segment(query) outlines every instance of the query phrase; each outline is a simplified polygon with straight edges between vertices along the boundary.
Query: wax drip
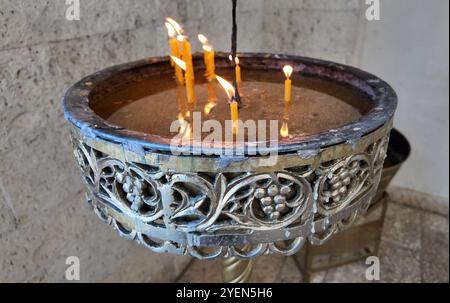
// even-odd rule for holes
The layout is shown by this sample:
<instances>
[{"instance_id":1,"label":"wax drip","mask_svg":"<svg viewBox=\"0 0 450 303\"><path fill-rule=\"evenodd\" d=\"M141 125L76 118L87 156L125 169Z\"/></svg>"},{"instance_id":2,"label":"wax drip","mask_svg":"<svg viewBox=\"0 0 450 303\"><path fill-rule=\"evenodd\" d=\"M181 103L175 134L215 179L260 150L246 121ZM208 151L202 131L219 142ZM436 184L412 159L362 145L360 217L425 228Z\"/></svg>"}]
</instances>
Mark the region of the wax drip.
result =
<instances>
[{"instance_id":1,"label":"wax drip","mask_svg":"<svg viewBox=\"0 0 450 303\"><path fill-rule=\"evenodd\" d=\"M232 0L232 29L231 46L231 50L232 64L233 70L237 69L236 68L236 62L235 60L236 56L237 44L237 29L236 14L236 10L237 0ZM238 102L239 106L241 104L241 100L238 89L236 77L236 73L234 72L233 75L233 85L235 89L235 93L234 100Z\"/></svg>"}]
</instances>

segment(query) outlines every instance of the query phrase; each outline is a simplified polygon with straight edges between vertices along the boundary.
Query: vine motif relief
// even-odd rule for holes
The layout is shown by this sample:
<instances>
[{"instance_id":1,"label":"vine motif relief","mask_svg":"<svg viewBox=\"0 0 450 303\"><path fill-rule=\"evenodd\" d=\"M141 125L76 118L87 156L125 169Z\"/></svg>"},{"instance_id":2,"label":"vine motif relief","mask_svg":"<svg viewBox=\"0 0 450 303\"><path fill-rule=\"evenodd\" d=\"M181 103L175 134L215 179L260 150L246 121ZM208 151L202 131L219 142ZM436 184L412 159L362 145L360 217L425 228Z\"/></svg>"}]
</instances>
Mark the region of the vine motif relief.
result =
<instances>
[{"instance_id":1,"label":"vine motif relief","mask_svg":"<svg viewBox=\"0 0 450 303\"><path fill-rule=\"evenodd\" d=\"M339 212L372 187L374 178L381 170L386 153L388 138L383 138L368 147L365 152L342 159L320 164L318 168L299 173L294 171L283 171L271 173L244 173L235 175L191 173L177 174L169 174L161 172L158 167L133 163L125 163L102 153L74 139L74 153L81 170L83 179L94 196L114 206L124 213L134 217L148 224L170 225L181 231L205 231L250 229L255 230L270 230L309 222L316 211L322 216L329 216ZM169 198L163 198L161 191L164 187L170 192Z\"/></svg>"}]
</instances>

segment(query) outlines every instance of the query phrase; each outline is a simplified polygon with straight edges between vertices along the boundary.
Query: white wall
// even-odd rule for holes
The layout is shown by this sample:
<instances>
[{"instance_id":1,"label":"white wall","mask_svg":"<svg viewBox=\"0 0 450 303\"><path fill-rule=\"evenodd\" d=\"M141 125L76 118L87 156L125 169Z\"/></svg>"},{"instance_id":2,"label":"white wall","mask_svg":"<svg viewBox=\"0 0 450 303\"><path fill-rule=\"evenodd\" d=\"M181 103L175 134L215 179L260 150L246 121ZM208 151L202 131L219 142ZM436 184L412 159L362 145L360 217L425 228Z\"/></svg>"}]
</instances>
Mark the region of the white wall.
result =
<instances>
[{"instance_id":1,"label":"white wall","mask_svg":"<svg viewBox=\"0 0 450 303\"><path fill-rule=\"evenodd\" d=\"M361 36L359 63L360 67L379 76L391 84L399 95L399 105L396 115L395 126L406 135L412 146L412 155L394 180L394 184L449 198L449 0L381 0L381 21L367 22Z\"/></svg>"},{"instance_id":2,"label":"white wall","mask_svg":"<svg viewBox=\"0 0 450 303\"><path fill-rule=\"evenodd\" d=\"M406 135L412 146L412 154L392 183L411 189L448 198L449 194L449 88L448 84L449 78L449 0L380 0L381 10L381 21L367 21L364 14L368 7L364 0L263 0L262 27L263 37L261 45L253 44L251 50L255 49L267 52L284 53L321 58L357 66L382 78L391 84L399 95L399 103L394 126ZM256 29L248 19L240 19L241 33ZM239 34L239 45L244 45L247 41ZM252 19L259 18L255 9ZM254 35L260 35L257 28Z\"/></svg>"}]
</instances>

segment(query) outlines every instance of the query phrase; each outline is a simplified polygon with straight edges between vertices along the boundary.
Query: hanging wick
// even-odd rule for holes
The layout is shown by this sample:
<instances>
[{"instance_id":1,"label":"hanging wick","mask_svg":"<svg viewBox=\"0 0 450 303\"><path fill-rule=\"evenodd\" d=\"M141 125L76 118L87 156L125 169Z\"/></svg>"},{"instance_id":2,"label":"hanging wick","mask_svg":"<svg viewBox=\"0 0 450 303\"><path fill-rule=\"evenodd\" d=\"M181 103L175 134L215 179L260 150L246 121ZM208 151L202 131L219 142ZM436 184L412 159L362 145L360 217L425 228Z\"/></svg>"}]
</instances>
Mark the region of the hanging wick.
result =
<instances>
[{"instance_id":1,"label":"hanging wick","mask_svg":"<svg viewBox=\"0 0 450 303\"><path fill-rule=\"evenodd\" d=\"M233 71L235 71L236 67L236 62L235 57L236 59L237 41L237 29L236 14L236 10L237 0L232 0L232 30L231 45L231 49L232 63ZM235 89L235 96L232 98L238 103L239 107L241 104L241 100L240 95L238 89L237 81L235 72L234 74L233 72L233 85Z\"/></svg>"}]
</instances>

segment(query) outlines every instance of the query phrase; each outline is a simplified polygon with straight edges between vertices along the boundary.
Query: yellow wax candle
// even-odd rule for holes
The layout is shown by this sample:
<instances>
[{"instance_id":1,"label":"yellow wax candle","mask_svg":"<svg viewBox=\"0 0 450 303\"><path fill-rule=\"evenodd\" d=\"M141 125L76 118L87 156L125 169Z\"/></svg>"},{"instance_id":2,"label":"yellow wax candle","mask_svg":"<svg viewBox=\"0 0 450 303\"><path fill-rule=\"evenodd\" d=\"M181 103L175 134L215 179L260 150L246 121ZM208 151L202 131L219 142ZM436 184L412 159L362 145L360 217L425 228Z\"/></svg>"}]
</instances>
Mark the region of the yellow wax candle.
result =
<instances>
[{"instance_id":1,"label":"yellow wax candle","mask_svg":"<svg viewBox=\"0 0 450 303\"><path fill-rule=\"evenodd\" d=\"M287 65L283 67L283 71L286 77L285 84L285 96L284 98L285 102L291 102L291 89L292 85L290 77L293 71L293 70L292 66L288 65Z\"/></svg>"},{"instance_id":2,"label":"yellow wax candle","mask_svg":"<svg viewBox=\"0 0 450 303\"><path fill-rule=\"evenodd\" d=\"M240 90L241 86L241 69L239 64L239 60L238 57L235 57L236 68L235 69L236 77L236 81L238 89Z\"/></svg>"},{"instance_id":3,"label":"yellow wax candle","mask_svg":"<svg viewBox=\"0 0 450 303\"><path fill-rule=\"evenodd\" d=\"M194 79L190 77L189 78L187 74L185 77L186 85L187 98L188 102L189 103L195 106L196 102L194 87L195 86Z\"/></svg>"},{"instance_id":4,"label":"yellow wax candle","mask_svg":"<svg viewBox=\"0 0 450 303\"><path fill-rule=\"evenodd\" d=\"M238 129L238 104L235 100L234 102L235 96L235 90L232 84L227 81L221 77L217 75L216 74L216 78L219 84L222 86L226 93L229 99L230 103L231 121L232 119L233 134L236 134Z\"/></svg>"},{"instance_id":5,"label":"yellow wax candle","mask_svg":"<svg viewBox=\"0 0 450 303\"><path fill-rule=\"evenodd\" d=\"M236 55L235 60L235 77L238 90L239 89L241 88L241 69L239 64L240 62L238 57ZM231 54L229 56L229 60L232 61L233 61L233 58Z\"/></svg>"},{"instance_id":6,"label":"yellow wax candle","mask_svg":"<svg viewBox=\"0 0 450 303\"><path fill-rule=\"evenodd\" d=\"M207 53L207 61L206 65L207 73L206 71L207 77L207 79L210 81L215 79L215 54L213 48L211 47L209 51Z\"/></svg>"},{"instance_id":7,"label":"yellow wax candle","mask_svg":"<svg viewBox=\"0 0 450 303\"><path fill-rule=\"evenodd\" d=\"M204 60L206 68L206 72L205 75L208 81L209 81L215 78L215 66L214 57L215 55L213 47L208 43L208 39L203 34L199 34L198 37L199 41L202 43L202 47L204 51Z\"/></svg>"},{"instance_id":8,"label":"yellow wax candle","mask_svg":"<svg viewBox=\"0 0 450 303\"><path fill-rule=\"evenodd\" d=\"M179 57L178 40L173 38L169 39L170 52L170 56L172 56ZM170 59L171 66L175 66L175 65L172 59ZM178 48L178 53L177 51Z\"/></svg>"},{"instance_id":9,"label":"yellow wax candle","mask_svg":"<svg viewBox=\"0 0 450 303\"><path fill-rule=\"evenodd\" d=\"M186 87L186 91L188 102L189 103L195 105L196 101L194 89L194 80L192 77L188 77L187 74L187 66L186 62L174 56L170 57L174 60L175 64L185 71L186 71L185 78Z\"/></svg>"},{"instance_id":10,"label":"yellow wax candle","mask_svg":"<svg viewBox=\"0 0 450 303\"><path fill-rule=\"evenodd\" d=\"M193 67L191 50L191 46L186 37L181 35L177 37L182 43L182 58L186 65L185 74L185 78L188 102L191 104L195 104L196 102L194 87L195 83L194 78L194 72Z\"/></svg>"},{"instance_id":11,"label":"yellow wax candle","mask_svg":"<svg viewBox=\"0 0 450 303\"><path fill-rule=\"evenodd\" d=\"M233 129L233 134L236 134L238 130L238 104L236 101L232 101L230 104L231 117L232 121Z\"/></svg>"},{"instance_id":12,"label":"yellow wax candle","mask_svg":"<svg viewBox=\"0 0 450 303\"><path fill-rule=\"evenodd\" d=\"M204 52L204 61L206 68L205 77L206 75L207 80L210 80L210 75L211 71L210 63L211 49L209 46L205 45L203 46Z\"/></svg>"},{"instance_id":13,"label":"yellow wax candle","mask_svg":"<svg viewBox=\"0 0 450 303\"><path fill-rule=\"evenodd\" d=\"M290 102L291 100L291 85L292 87L291 81L290 79L286 79L285 82L285 99L284 97L285 102Z\"/></svg>"},{"instance_id":14,"label":"yellow wax candle","mask_svg":"<svg viewBox=\"0 0 450 303\"><path fill-rule=\"evenodd\" d=\"M180 53L177 40L175 37L176 32L174 27L168 22L166 22L165 25L166 26L169 38L170 55L173 56L179 57ZM170 60L171 66L174 66L175 65L172 59Z\"/></svg>"},{"instance_id":15,"label":"yellow wax candle","mask_svg":"<svg viewBox=\"0 0 450 303\"><path fill-rule=\"evenodd\" d=\"M166 21L165 25L167 29L169 38L170 53L172 53L169 55L179 58L181 57L181 53L179 47L179 43L176 37L175 38L176 32L176 31L172 24ZM175 75L178 82L181 86L184 82L184 80L183 73L179 66L175 65L173 60L171 59L170 61L172 66L174 66L175 70Z\"/></svg>"},{"instance_id":16,"label":"yellow wax candle","mask_svg":"<svg viewBox=\"0 0 450 303\"><path fill-rule=\"evenodd\" d=\"M208 72L209 57L207 56L209 56L209 52L204 48L208 46L203 46L204 52L204 63L206 67L206 75Z\"/></svg>"},{"instance_id":17,"label":"yellow wax candle","mask_svg":"<svg viewBox=\"0 0 450 303\"><path fill-rule=\"evenodd\" d=\"M212 79L215 79L215 53L213 47L212 49L209 56L210 75L211 80Z\"/></svg>"},{"instance_id":18,"label":"yellow wax candle","mask_svg":"<svg viewBox=\"0 0 450 303\"><path fill-rule=\"evenodd\" d=\"M191 50L191 46L189 42L185 36L184 36L179 35L178 38L182 43L182 59L186 64L186 70L185 77L188 77L194 79L194 74L193 67Z\"/></svg>"},{"instance_id":19,"label":"yellow wax candle","mask_svg":"<svg viewBox=\"0 0 450 303\"><path fill-rule=\"evenodd\" d=\"M180 58L181 53L180 55L179 45L177 39L176 40L175 38L170 40L171 48L171 55L176 57L179 58ZM184 82L183 72L179 66L174 64L172 59L171 58L171 62L175 69L175 75L178 82L178 83L182 85Z\"/></svg>"}]
</instances>

